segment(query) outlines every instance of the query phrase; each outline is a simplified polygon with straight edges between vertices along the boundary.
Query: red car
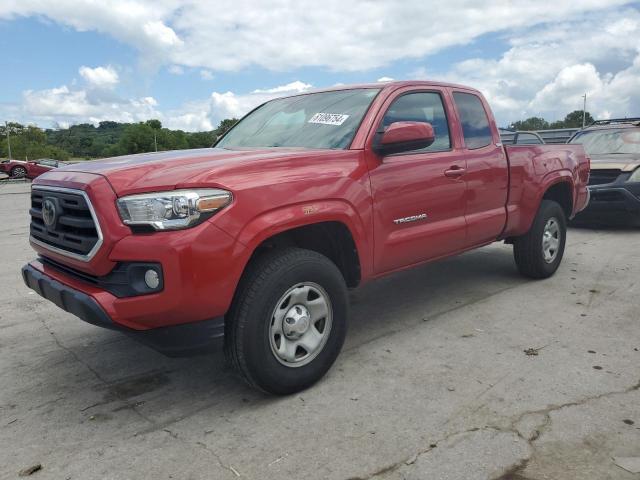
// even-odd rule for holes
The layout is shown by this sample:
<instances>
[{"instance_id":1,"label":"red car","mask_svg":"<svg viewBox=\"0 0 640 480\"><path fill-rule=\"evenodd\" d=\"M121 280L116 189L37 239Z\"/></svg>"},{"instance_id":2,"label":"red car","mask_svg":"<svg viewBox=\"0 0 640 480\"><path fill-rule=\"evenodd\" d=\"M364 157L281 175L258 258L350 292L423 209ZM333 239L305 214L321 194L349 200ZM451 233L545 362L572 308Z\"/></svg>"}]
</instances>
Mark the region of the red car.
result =
<instances>
[{"instance_id":1,"label":"red car","mask_svg":"<svg viewBox=\"0 0 640 480\"><path fill-rule=\"evenodd\" d=\"M399 82L336 88L273 100L253 110L219 140L214 148L144 154L66 166L36 178L32 188L30 242L40 257L22 268L25 284L63 309L88 322L127 333L171 354L208 348L214 340L223 340L228 359L250 384L273 394L287 394L307 387L322 377L335 360L345 339L349 305L347 290L384 275L499 241L513 244L516 265L522 274L534 278L549 278L560 265L566 241L566 221L586 206L589 161L581 145L502 145L489 105L478 91L463 86L428 82Z\"/></svg>"},{"instance_id":2,"label":"red car","mask_svg":"<svg viewBox=\"0 0 640 480\"><path fill-rule=\"evenodd\" d=\"M42 159L40 160L30 161L10 160L6 160L0 163L0 172L6 173L9 177L16 178L24 178L33 179L44 173L45 173L62 165L63 163L56 160L48 159Z\"/></svg>"}]
</instances>

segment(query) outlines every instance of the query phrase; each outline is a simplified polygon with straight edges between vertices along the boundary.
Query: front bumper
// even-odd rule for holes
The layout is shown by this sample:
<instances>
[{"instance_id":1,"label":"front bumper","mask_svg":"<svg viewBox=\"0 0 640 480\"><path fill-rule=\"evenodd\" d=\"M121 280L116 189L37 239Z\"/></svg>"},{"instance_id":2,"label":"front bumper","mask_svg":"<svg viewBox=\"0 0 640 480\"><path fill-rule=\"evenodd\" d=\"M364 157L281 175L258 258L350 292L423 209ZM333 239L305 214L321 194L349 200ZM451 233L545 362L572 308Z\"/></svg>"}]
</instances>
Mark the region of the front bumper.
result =
<instances>
[{"instance_id":1,"label":"front bumper","mask_svg":"<svg viewBox=\"0 0 640 480\"><path fill-rule=\"evenodd\" d=\"M224 335L224 317L218 317L207 320L173 326L140 330L135 330L114 322L93 297L79 290L64 284L39 270L29 263L22 268L22 274L25 284L41 296L66 311L91 324L105 328L122 332L140 342L168 356L183 356L209 352L221 345Z\"/></svg>"},{"instance_id":2,"label":"front bumper","mask_svg":"<svg viewBox=\"0 0 640 480\"><path fill-rule=\"evenodd\" d=\"M590 222L607 223L623 225L640 225L640 183L616 183L589 187L590 199L588 206L574 218L578 222Z\"/></svg>"}]
</instances>

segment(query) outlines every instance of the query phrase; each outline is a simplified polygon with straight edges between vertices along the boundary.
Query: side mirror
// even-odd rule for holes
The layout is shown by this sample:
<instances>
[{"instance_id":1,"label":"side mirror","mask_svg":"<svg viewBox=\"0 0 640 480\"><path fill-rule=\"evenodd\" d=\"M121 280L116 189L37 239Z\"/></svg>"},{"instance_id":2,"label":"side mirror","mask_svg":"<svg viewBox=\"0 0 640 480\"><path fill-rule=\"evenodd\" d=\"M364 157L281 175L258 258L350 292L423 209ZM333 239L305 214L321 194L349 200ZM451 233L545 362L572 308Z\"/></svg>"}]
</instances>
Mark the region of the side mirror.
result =
<instances>
[{"instance_id":1,"label":"side mirror","mask_svg":"<svg viewBox=\"0 0 640 480\"><path fill-rule=\"evenodd\" d=\"M422 149L431 145L435 140L435 135L433 127L430 123L409 121L402 122L394 122L387 127L374 145L374 151L382 156L409 151Z\"/></svg>"}]
</instances>

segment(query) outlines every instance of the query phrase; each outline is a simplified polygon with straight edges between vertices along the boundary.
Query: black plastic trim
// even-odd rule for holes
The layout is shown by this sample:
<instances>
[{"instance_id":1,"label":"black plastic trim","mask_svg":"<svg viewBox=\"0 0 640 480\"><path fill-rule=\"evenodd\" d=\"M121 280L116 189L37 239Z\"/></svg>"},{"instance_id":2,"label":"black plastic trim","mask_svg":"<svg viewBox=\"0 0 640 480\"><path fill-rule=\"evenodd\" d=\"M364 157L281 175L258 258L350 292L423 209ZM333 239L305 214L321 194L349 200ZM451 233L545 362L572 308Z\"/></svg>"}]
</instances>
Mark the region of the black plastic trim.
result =
<instances>
[{"instance_id":1,"label":"black plastic trim","mask_svg":"<svg viewBox=\"0 0 640 480\"><path fill-rule=\"evenodd\" d=\"M635 213L640 215L640 198L634 195L630 189L620 186L599 188L599 186L594 187L589 187L591 198L589 204L585 210L585 212L589 210L603 210L607 209L614 210L625 210L630 213ZM608 200L608 198L617 198L620 200ZM638 187L638 185L630 185L629 187L635 186ZM640 187L638 191L640 194Z\"/></svg>"},{"instance_id":2,"label":"black plastic trim","mask_svg":"<svg viewBox=\"0 0 640 480\"><path fill-rule=\"evenodd\" d=\"M40 257L39 260L44 264L74 278L100 288L110 293L119 298L124 298L159 293L164 289L164 279L162 266L158 263L136 262L120 262L116 266L110 273L104 276L94 276L80 271L45 257ZM144 282L144 272L150 269L155 270L158 274L160 282L158 287L154 289L148 288Z\"/></svg>"},{"instance_id":3,"label":"black plastic trim","mask_svg":"<svg viewBox=\"0 0 640 480\"><path fill-rule=\"evenodd\" d=\"M209 353L220 347L224 336L224 317L217 317L212 319L191 323L145 330L134 330L115 323L101 307L94 298L86 294L61 283L28 264L22 268L22 274L25 284L41 296L84 321L97 326L121 332L165 355L175 357Z\"/></svg>"}]
</instances>

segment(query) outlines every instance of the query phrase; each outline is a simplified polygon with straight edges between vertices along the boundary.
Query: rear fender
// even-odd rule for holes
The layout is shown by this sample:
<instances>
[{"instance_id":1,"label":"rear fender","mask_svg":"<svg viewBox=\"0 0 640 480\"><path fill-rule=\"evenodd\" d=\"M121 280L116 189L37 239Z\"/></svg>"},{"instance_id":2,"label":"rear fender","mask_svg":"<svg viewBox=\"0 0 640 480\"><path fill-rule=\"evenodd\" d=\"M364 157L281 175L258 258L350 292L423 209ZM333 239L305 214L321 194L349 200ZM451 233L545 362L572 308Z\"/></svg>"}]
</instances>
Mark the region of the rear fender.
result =
<instances>
[{"instance_id":1,"label":"rear fender","mask_svg":"<svg viewBox=\"0 0 640 480\"><path fill-rule=\"evenodd\" d=\"M570 191L572 192L572 200L575 210L576 195L574 179L571 171L567 169L563 169L547 173L541 180L539 184L534 181L526 187L523 190L520 202L514 204L508 205L508 224L502 237L520 236L528 232L538 211L543 198L546 192L551 188L556 185L564 182L569 184Z\"/></svg>"}]
</instances>

